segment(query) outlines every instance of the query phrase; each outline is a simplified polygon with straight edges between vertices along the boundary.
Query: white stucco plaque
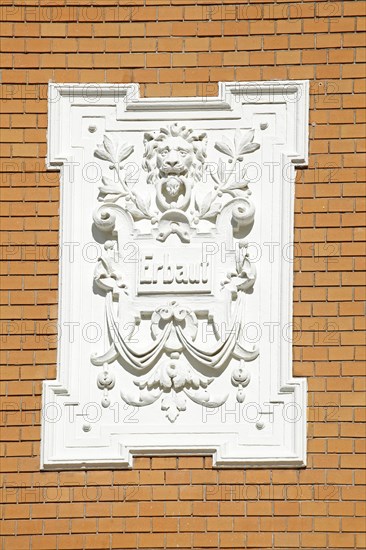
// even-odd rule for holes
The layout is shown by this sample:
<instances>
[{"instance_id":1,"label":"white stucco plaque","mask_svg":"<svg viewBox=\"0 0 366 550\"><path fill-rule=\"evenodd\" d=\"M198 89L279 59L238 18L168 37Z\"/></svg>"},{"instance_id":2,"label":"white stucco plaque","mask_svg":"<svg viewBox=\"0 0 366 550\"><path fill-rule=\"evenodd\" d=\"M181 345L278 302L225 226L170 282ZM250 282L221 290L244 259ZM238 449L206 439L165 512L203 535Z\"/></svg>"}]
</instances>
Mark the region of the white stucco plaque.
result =
<instances>
[{"instance_id":1,"label":"white stucco plaque","mask_svg":"<svg viewBox=\"0 0 366 550\"><path fill-rule=\"evenodd\" d=\"M303 466L306 454L306 380L292 377L292 313L293 227L295 167L307 164L308 118L308 81L221 83L218 97L140 99L138 85L89 85L49 84L48 169L61 170L59 331L57 380L44 382L41 468L131 468L135 455L213 454L215 467Z\"/></svg>"}]
</instances>

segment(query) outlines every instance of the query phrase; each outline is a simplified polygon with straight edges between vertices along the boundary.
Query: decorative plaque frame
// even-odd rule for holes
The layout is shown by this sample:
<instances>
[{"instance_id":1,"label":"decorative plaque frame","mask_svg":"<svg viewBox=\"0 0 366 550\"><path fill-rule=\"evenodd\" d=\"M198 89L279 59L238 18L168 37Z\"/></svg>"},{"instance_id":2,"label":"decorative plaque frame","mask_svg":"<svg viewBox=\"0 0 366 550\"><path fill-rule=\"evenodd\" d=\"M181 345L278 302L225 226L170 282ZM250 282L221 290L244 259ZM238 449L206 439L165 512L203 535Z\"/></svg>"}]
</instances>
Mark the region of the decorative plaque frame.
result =
<instances>
[{"instance_id":1,"label":"decorative plaque frame","mask_svg":"<svg viewBox=\"0 0 366 550\"><path fill-rule=\"evenodd\" d=\"M219 83L219 97L167 98L141 99L137 84L115 85L49 84L48 169L61 171L59 323L58 367L57 380L44 381L41 468L131 468L134 455L213 454L215 467L297 467L306 465L306 380L292 376L292 260L295 168L307 165L308 123L308 81L273 82Z\"/></svg>"}]
</instances>

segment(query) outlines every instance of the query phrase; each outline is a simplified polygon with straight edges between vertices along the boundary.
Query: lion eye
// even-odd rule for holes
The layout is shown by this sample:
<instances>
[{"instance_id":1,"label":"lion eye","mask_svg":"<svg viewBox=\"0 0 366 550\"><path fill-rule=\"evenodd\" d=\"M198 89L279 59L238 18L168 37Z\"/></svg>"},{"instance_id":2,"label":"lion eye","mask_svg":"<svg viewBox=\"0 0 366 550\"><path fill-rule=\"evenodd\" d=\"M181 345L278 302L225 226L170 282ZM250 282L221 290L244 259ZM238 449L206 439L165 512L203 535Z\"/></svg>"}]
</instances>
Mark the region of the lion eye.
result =
<instances>
[{"instance_id":1,"label":"lion eye","mask_svg":"<svg viewBox=\"0 0 366 550\"><path fill-rule=\"evenodd\" d=\"M180 153L180 155L184 157L185 156L187 155L187 152L183 150L181 150Z\"/></svg>"}]
</instances>

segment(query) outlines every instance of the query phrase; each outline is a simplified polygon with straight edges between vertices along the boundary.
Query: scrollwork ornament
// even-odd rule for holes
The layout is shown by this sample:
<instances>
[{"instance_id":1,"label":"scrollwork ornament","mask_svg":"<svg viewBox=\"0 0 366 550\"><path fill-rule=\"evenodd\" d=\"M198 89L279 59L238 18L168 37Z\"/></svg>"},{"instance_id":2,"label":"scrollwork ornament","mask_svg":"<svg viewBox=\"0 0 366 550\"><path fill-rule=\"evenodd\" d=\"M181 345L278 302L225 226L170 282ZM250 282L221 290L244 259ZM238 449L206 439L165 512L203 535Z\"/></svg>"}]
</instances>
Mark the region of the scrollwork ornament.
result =
<instances>
[{"instance_id":1,"label":"scrollwork ornament","mask_svg":"<svg viewBox=\"0 0 366 550\"><path fill-rule=\"evenodd\" d=\"M127 392L121 391L121 397L127 404L139 407L148 405L156 401L162 396L161 405L161 410L165 412L170 422L174 422L182 411L186 410L186 397L203 406L212 408L221 406L226 400L229 395L224 395L218 398L211 398L207 388L214 378L208 378L199 374L192 368L181 361L181 356L179 352L172 352L169 359L154 369L152 373L140 379L134 381L134 383L139 389L139 393L134 395Z\"/></svg>"},{"instance_id":2,"label":"scrollwork ornament","mask_svg":"<svg viewBox=\"0 0 366 550\"><path fill-rule=\"evenodd\" d=\"M220 158L217 172L209 170L214 184L201 199L197 199L195 185L201 180L206 156L207 136L204 132L198 133L178 123L174 123L155 132L146 132L144 136L145 151L142 166L147 173L147 192L142 194L134 188L135 182L128 178L124 162L134 153L134 147L105 135L103 142L95 151L95 156L100 159L109 162L109 169L114 173L114 180L103 175L100 189L100 199L106 203L119 203L131 215L134 221L149 220L152 225L158 224L157 239L164 241L172 232L177 234L183 242L190 242L190 233L201 220L207 220L214 223L224 206L233 198L241 198L238 203L233 204L232 214L234 222L239 226L248 225L254 220L254 206L250 199L250 192L245 175L245 169L240 168L246 154L255 152L259 148L259 144L254 142L254 129L244 133L237 129L233 142L224 135L221 141L215 143L215 148L227 157L231 168L227 171L225 162ZM108 220L108 212L104 211L105 221L98 222L108 228L112 222ZM167 219L170 230L167 232ZM170 212L169 218L164 214ZM188 226L189 231L181 225Z\"/></svg>"}]
</instances>

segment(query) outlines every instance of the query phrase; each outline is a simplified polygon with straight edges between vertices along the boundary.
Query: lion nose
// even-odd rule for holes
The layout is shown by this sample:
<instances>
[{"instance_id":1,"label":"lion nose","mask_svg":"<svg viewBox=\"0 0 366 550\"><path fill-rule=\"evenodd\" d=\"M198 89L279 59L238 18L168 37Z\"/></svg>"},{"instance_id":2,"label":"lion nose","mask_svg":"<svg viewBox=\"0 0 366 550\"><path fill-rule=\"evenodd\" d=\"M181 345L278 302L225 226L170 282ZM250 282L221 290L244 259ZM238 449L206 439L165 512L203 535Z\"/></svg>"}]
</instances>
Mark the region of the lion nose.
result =
<instances>
[{"instance_id":1,"label":"lion nose","mask_svg":"<svg viewBox=\"0 0 366 550\"><path fill-rule=\"evenodd\" d=\"M167 164L171 167L173 167L177 165L178 164L178 160L167 160L166 163Z\"/></svg>"}]
</instances>

